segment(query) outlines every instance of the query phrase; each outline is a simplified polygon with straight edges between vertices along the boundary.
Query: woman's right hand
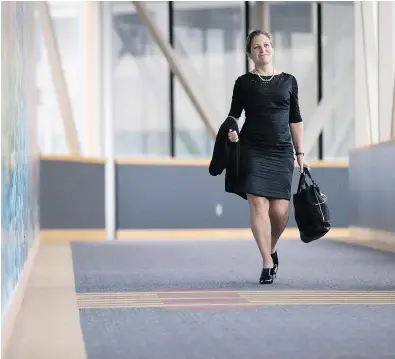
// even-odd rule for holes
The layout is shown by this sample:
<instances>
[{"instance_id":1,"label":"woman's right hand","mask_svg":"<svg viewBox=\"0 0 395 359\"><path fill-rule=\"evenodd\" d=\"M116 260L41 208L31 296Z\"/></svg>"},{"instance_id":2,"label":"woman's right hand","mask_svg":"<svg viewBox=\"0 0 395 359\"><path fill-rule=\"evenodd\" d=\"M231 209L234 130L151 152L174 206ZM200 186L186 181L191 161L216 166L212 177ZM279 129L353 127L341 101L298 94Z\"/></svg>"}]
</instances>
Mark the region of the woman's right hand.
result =
<instances>
[{"instance_id":1,"label":"woman's right hand","mask_svg":"<svg viewBox=\"0 0 395 359\"><path fill-rule=\"evenodd\" d=\"M239 140L237 131L235 131L231 129L230 128L228 135L229 140L232 142L238 142L238 140Z\"/></svg>"}]
</instances>

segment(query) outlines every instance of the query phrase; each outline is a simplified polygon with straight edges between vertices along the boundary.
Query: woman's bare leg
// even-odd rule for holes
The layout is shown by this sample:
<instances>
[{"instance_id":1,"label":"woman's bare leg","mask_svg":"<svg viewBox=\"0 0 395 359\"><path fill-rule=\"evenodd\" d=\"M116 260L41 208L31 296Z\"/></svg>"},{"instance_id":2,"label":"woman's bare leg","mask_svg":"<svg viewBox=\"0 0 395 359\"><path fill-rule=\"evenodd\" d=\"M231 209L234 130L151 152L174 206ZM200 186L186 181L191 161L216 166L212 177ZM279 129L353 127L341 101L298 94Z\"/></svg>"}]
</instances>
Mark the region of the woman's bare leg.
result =
<instances>
[{"instance_id":1,"label":"woman's bare leg","mask_svg":"<svg viewBox=\"0 0 395 359\"><path fill-rule=\"evenodd\" d=\"M289 217L289 201L282 199L275 199L270 201L269 211L269 215L271 226L271 253L274 253L276 250L276 246L278 241L285 229L287 225Z\"/></svg>"},{"instance_id":2,"label":"woman's bare leg","mask_svg":"<svg viewBox=\"0 0 395 359\"><path fill-rule=\"evenodd\" d=\"M271 241L271 225L269 215L269 200L263 197L259 197L247 194L250 210L250 223L252 232L256 241L263 260L263 268L273 268L273 261L271 255L271 250L272 246Z\"/></svg>"}]
</instances>

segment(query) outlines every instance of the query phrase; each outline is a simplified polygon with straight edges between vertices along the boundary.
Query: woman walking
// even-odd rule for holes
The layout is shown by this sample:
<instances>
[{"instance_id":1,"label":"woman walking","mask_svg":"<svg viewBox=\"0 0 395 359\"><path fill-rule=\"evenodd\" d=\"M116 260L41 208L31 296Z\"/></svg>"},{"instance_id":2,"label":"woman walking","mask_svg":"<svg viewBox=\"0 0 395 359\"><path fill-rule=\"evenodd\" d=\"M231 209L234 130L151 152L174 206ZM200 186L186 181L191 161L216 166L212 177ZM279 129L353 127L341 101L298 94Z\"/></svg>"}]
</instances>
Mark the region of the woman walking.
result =
<instances>
[{"instance_id":1,"label":"woman walking","mask_svg":"<svg viewBox=\"0 0 395 359\"><path fill-rule=\"evenodd\" d=\"M263 268L259 280L260 284L271 284L277 272L279 264L276 245L288 222L288 214L294 163L294 148L296 158L301 170L307 165L304 161L303 144L303 123L300 113L298 101L298 83L293 75L276 71L273 65L273 56L274 52L271 35L266 32L255 30L248 36L246 44L246 52L255 65L254 70L239 77L235 82L230 110L228 116L238 120L244 109L246 118L239 138L236 131L229 130L228 137L231 142L236 142L240 140L240 161L241 177L238 185L239 189L247 194L250 212L250 226L263 260Z\"/></svg>"}]
</instances>

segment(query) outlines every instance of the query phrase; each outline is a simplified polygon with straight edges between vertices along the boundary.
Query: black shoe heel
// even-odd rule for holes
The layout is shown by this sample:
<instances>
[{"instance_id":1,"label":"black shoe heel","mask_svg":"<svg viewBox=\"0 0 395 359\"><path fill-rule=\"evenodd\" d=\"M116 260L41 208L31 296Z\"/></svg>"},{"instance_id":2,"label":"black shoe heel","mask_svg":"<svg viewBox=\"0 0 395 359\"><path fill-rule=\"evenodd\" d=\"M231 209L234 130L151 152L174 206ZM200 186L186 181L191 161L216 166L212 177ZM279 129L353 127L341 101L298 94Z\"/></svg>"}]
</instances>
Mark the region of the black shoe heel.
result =
<instances>
[{"instance_id":1,"label":"black shoe heel","mask_svg":"<svg viewBox=\"0 0 395 359\"><path fill-rule=\"evenodd\" d=\"M271 258L272 256L274 266L273 267L272 272L271 274L275 277L276 277L278 269L279 263L277 251L275 251L275 252L271 254Z\"/></svg>"},{"instance_id":2,"label":"black shoe heel","mask_svg":"<svg viewBox=\"0 0 395 359\"><path fill-rule=\"evenodd\" d=\"M263 268L261 274L259 281L260 284L272 284L274 279L272 274L273 268Z\"/></svg>"}]
</instances>

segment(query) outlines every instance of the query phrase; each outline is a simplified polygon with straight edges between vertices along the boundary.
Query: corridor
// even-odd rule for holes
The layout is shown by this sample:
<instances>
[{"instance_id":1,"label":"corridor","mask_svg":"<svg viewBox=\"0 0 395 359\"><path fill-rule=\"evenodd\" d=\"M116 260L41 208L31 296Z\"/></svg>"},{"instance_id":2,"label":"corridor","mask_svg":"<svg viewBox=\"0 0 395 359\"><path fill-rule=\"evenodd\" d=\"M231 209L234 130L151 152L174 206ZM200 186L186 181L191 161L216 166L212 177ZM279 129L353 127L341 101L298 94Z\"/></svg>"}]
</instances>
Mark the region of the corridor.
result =
<instances>
[{"instance_id":1,"label":"corridor","mask_svg":"<svg viewBox=\"0 0 395 359\"><path fill-rule=\"evenodd\" d=\"M2 73L1 164L1 267L2 359L395 359L395 1L365 2L212 1L2 1L1 6ZM270 267L270 250L285 227L278 245L279 271L272 285L259 285L263 257ZM306 229L329 229L325 236L306 245L299 237ZM251 225L262 246L260 255L250 229ZM310 175L305 184L301 169L308 166ZM246 193L264 198L251 203Z\"/></svg>"},{"instance_id":2,"label":"corridor","mask_svg":"<svg viewBox=\"0 0 395 359\"><path fill-rule=\"evenodd\" d=\"M347 240L333 239L329 236L308 246L297 239L282 239L278 248L280 263L278 275L274 285L264 286L257 284L260 271L260 261L253 239L93 241L76 241L60 243L42 242L27 292L27 296L13 334L7 359L60 358L115 359L212 358L216 359L274 357L285 359L349 358L368 359L395 359L395 325L395 254L351 243ZM63 266L55 266L62 261Z\"/></svg>"}]
</instances>

